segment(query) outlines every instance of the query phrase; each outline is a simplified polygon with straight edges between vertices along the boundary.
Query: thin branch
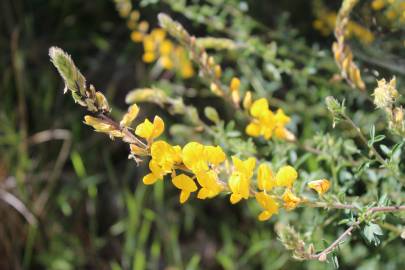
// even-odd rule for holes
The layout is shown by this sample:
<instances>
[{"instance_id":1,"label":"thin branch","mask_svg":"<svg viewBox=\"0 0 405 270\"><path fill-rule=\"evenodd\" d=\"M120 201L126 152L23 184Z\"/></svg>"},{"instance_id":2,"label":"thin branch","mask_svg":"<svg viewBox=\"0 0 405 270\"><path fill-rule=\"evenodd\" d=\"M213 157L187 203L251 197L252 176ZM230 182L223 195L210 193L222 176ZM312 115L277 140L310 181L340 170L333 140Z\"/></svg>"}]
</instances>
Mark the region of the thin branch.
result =
<instances>
[{"instance_id":1,"label":"thin branch","mask_svg":"<svg viewBox=\"0 0 405 270\"><path fill-rule=\"evenodd\" d=\"M317 254L311 255L310 259L317 259L321 261L325 261L326 260L326 256L330 253L341 244L345 241L345 238L351 235L352 231L356 229L361 222L360 221L356 221L337 238L331 245L321 252Z\"/></svg>"},{"instance_id":2,"label":"thin branch","mask_svg":"<svg viewBox=\"0 0 405 270\"><path fill-rule=\"evenodd\" d=\"M353 230L357 229L364 219L362 220L358 220L351 224L348 229L347 229L328 247L322 251L316 254L310 255L309 259L317 259L321 261L325 261L326 260L326 256L334 250L341 244L345 241L346 237L350 236ZM369 215L376 212L392 212L405 211L405 205L400 205L402 206L389 206L373 207L369 209L366 211L366 215ZM350 205L341 205L343 209Z\"/></svg>"}]
</instances>

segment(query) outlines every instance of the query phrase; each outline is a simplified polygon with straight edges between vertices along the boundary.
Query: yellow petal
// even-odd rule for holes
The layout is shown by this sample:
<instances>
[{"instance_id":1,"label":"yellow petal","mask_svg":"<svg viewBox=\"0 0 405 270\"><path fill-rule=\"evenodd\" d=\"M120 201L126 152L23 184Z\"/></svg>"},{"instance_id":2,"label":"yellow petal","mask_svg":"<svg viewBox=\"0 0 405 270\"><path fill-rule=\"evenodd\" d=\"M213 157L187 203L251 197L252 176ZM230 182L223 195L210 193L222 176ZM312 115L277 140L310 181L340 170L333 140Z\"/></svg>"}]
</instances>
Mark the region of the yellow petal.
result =
<instances>
[{"instance_id":1,"label":"yellow petal","mask_svg":"<svg viewBox=\"0 0 405 270\"><path fill-rule=\"evenodd\" d=\"M135 104L134 104L130 106L127 113L125 114L120 122L120 126L123 127L129 127L132 123L133 121L137 116L139 112L139 107Z\"/></svg>"},{"instance_id":2,"label":"yellow petal","mask_svg":"<svg viewBox=\"0 0 405 270\"><path fill-rule=\"evenodd\" d=\"M272 214L270 212L266 211L263 211L259 214L258 219L260 221L265 221L271 218Z\"/></svg>"},{"instance_id":3,"label":"yellow petal","mask_svg":"<svg viewBox=\"0 0 405 270\"><path fill-rule=\"evenodd\" d=\"M235 204L239 202L242 198L241 196L236 194L232 194L230 197L230 202L233 204Z\"/></svg>"},{"instance_id":4,"label":"yellow petal","mask_svg":"<svg viewBox=\"0 0 405 270\"><path fill-rule=\"evenodd\" d=\"M153 139L159 136L163 133L164 129L164 122L159 116L155 116L153 123L153 132L152 137Z\"/></svg>"},{"instance_id":5,"label":"yellow petal","mask_svg":"<svg viewBox=\"0 0 405 270\"><path fill-rule=\"evenodd\" d=\"M254 117L259 117L265 112L269 110L269 107L267 99L263 98L262 98L253 102L252 106L250 108L250 114Z\"/></svg>"},{"instance_id":6,"label":"yellow petal","mask_svg":"<svg viewBox=\"0 0 405 270\"><path fill-rule=\"evenodd\" d=\"M152 123L147 119L145 119L144 122L138 125L135 130L135 134L142 138L149 139L151 136L153 132L154 127Z\"/></svg>"},{"instance_id":7,"label":"yellow petal","mask_svg":"<svg viewBox=\"0 0 405 270\"><path fill-rule=\"evenodd\" d=\"M258 168L258 188L261 190L269 191L270 190L274 187L275 183L274 179L273 178L273 173L271 169L267 164L263 163Z\"/></svg>"},{"instance_id":8,"label":"yellow petal","mask_svg":"<svg viewBox=\"0 0 405 270\"><path fill-rule=\"evenodd\" d=\"M188 199L190 195L190 192L183 190L182 190L180 194L180 198L179 199L180 203L185 203Z\"/></svg>"},{"instance_id":9,"label":"yellow petal","mask_svg":"<svg viewBox=\"0 0 405 270\"><path fill-rule=\"evenodd\" d=\"M150 173L146 175L143 178L143 183L146 185L151 185L153 184L158 180L153 173Z\"/></svg>"},{"instance_id":10,"label":"yellow petal","mask_svg":"<svg viewBox=\"0 0 405 270\"><path fill-rule=\"evenodd\" d=\"M205 146L204 149L204 158L209 162L212 164L217 165L225 161L226 157L226 156L224 152L220 146L215 146L217 147L211 146Z\"/></svg>"},{"instance_id":11,"label":"yellow petal","mask_svg":"<svg viewBox=\"0 0 405 270\"><path fill-rule=\"evenodd\" d=\"M256 137L260 136L261 130L261 128L259 124L251 122L252 123L249 123L245 130L246 134L250 135L248 136Z\"/></svg>"},{"instance_id":12,"label":"yellow petal","mask_svg":"<svg viewBox=\"0 0 405 270\"><path fill-rule=\"evenodd\" d=\"M193 179L192 179L188 176L184 174L181 174L176 176L172 179L173 185L179 189L190 192L193 192L197 190L197 186L194 181Z\"/></svg>"},{"instance_id":13,"label":"yellow petal","mask_svg":"<svg viewBox=\"0 0 405 270\"><path fill-rule=\"evenodd\" d=\"M276 175L276 182L277 186L282 186L291 187L295 180L297 179L298 175L297 171L291 166L282 166L278 171Z\"/></svg>"}]
</instances>

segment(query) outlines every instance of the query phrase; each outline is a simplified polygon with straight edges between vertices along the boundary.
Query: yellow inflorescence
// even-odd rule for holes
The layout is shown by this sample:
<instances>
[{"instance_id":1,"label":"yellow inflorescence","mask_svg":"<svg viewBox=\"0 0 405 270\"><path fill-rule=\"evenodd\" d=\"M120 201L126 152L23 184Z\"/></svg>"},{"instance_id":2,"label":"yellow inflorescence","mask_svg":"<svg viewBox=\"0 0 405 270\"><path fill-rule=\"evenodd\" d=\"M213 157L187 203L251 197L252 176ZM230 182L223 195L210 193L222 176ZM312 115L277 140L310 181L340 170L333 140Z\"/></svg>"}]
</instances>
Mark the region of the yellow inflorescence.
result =
<instances>
[{"instance_id":1,"label":"yellow inflorescence","mask_svg":"<svg viewBox=\"0 0 405 270\"><path fill-rule=\"evenodd\" d=\"M212 198L222 193L229 193L232 204L254 197L262 209L258 217L260 221L268 220L274 214L278 214L279 206L278 200L282 201L285 209L291 210L297 207L303 200L292 192L294 182L299 177L297 172L291 165L283 166L274 174L268 163L261 163L256 170L256 160L253 156L243 160L236 156L232 156L232 166L229 166L227 156L220 146L203 145L197 142L189 142L182 149L179 145L173 146L163 140L156 140L164 131L165 123L159 116L155 116L153 122L146 119L135 127L134 135L130 132L132 123L139 114L139 107L134 104L128 110L118 125L111 119L85 116L85 123L93 127L96 131L106 133L112 137L119 137L129 143L131 152L130 157L140 162L142 157L150 156L149 167L150 172L143 177L143 184L151 185L162 179L167 175L171 176L173 185L180 190L179 203L185 203L193 192L198 192L196 198L201 199ZM264 117L258 112L265 107L272 116L272 129L279 128L288 122L289 118L279 111L274 115L268 108L264 98L253 103L251 111L252 115L258 118ZM330 183L326 180L311 181L308 186L321 194L328 190ZM281 188L285 190L282 196L277 195ZM223 177L228 177L228 181L224 182L219 179ZM256 186L252 183L256 174ZM240 87L234 83L234 88Z\"/></svg>"},{"instance_id":2,"label":"yellow inflorescence","mask_svg":"<svg viewBox=\"0 0 405 270\"><path fill-rule=\"evenodd\" d=\"M262 136L266 139L270 139L273 135L277 138L282 139L293 139L293 136L284 126L290 122L290 118L286 115L284 113L282 109L278 109L275 114L269 109L269 105L267 99L262 98L255 101L250 107L250 114L252 119L246 128L246 133L253 137L257 137Z\"/></svg>"}]
</instances>

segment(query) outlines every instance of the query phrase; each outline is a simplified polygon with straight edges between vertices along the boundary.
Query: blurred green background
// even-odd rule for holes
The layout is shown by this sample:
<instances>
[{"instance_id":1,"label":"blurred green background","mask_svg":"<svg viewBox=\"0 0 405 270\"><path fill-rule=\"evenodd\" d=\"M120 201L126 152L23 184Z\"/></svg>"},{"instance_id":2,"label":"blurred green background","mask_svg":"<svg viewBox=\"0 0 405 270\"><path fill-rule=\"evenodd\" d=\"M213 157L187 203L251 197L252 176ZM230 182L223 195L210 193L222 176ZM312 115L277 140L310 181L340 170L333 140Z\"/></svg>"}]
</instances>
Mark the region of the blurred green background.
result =
<instances>
[{"instance_id":1,"label":"blurred green background","mask_svg":"<svg viewBox=\"0 0 405 270\"><path fill-rule=\"evenodd\" d=\"M131 42L129 30L124 19L120 18L113 1L3 0L0 4L0 151L0 269L275 269L325 269L333 266L315 262L301 262L294 260L278 240L273 227L279 221L300 223L304 226L314 226L313 220L327 214L323 211L300 210L264 223L258 222L250 204L231 206L225 196L205 201L192 200L184 205L179 205L176 189L162 182L148 188L139 182L145 171L144 165L137 167L134 162L127 159L128 149L123 143L110 141L107 137L96 133L82 123L84 111L62 93L63 83L49 60L48 48L55 45L69 52L88 81L104 92L112 105L114 114L119 115L126 110L125 97L129 90L157 84L155 76L149 76L150 67L142 62L142 46ZM320 101L327 95L351 91L344 83L330 84L329 79L336 70L329 49L334 37L322 35L313 28L318 1L225 1L243 10L247 7L249 16L269 29L283 56L295 62L291 77L283 75L277 80L263 79L269 92L278 90L275 96L290 102L292 108L285 109L308 127L296 126L297 135L309 138L321 130L331 130L331 123ZM394 238L387 246L367 248L361 236L354 236L350 245L341 247L341 269L392 269L405 269L400 257L404 250L403 241ZM156 27L158 12L167 12L179 20L194 34L204 36L209 29L172 10L171 1L141 1L143 7L139 7L138 1L133 1L134 8L140 9L143 18ZM370 111L369 122L379 118L364 97L348 95L348 104L354 108L363 106ZM146 115L162 114L169 123L179 120L154 105L144 105L143 110ZM365 24L383 41L399 33L376 29L369 19ZM337 235L338 230L333 221L323 229L330 232L329 242ZM207 99L190 100L201 107L222 102ZM403 70L395 70L395 62L382 72L404 75ZM336 12L341 1L331 1L327 6ZM181 145L187 142L182 138L172 138ZM206 1L188 1L192 4L205 5ZM320 118L318 123L310 126L309 122ZM313 106L305 115L306 104ZM397 55L403 57L403 51L394 50ZM363 48L360 42L355 48Z\"/></svg>"}]
</instances>

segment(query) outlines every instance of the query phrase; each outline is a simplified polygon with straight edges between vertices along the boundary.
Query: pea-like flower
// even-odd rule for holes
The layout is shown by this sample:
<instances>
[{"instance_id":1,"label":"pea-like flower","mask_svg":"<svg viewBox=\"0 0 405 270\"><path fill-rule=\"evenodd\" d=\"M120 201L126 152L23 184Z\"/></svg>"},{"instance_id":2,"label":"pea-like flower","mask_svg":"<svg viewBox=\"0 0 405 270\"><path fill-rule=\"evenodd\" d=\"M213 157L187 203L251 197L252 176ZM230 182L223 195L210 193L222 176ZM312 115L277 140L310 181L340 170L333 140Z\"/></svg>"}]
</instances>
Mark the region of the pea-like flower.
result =
<instances>
[{"instance_id":1,"label":"pea-like flower","mask_svg":"<svg viewBox=\"0 0 405 270\"><path fill-rule=\"evenodd\" d=\"M230 177L228 182L230 189L232 193L230 197L230 203L235 204L242 199L247 199L249 198L251 178L252 177L256 162L255 158L251 157L244 161L241 160L235 156L233 156L232 159L234 165L234 169Z\"/></svg>"},{"instance_id":2,"label":"pea-like flower","mask_svg":"<svg viewBox=\"0 0 405 270\"><path fill-rule=\"evenodd\" d=\"M329 181L326 179L322 179L318 180L311 181L308 183L308 187L314 190L320 195L321 195L328 191L330 187L330 181Z\"/></svg>"},{"instance_id":3,"label":"pea-like flower","mask_svg":"<svg viewBox=\"0 0 405 270\"><path fill-rule=\"evenodd\" d=\"M257 137L262 136L266 139L270 139L273 135L280 139L288 139L293 140L295 136L284 127L290 122L290 117L287 116L282 109L278 109L275 114L269 109L269 105L267 99L261 98L253 102L253 103L250 107L250 114L253 118L246 128L246 133L253 137Z\"/></svg>"},{"instance_id":4,"label":"pea-like flower","mask_svg":"<svg viewBox=\"0 0 405 270\"><path fill-rule=\"evenodd\" d=\"M206 172L203 171L196 174L197 179L198 183L202 186L198 193L197 198L200 199L205 199L214 197L220 193L223 189L223 187L219 182L217 173L211 170L210 170Z\"/></svg>"},{"instance_id":5,"label":"pea-like flower","mask_svg":"<svg viewBox=\"0 0 405 270\"><path fill-rule=\"evenodd\" d=\"M180 197L179 199L181 204L187 201L189 197L191 192L195 192L197 190L197 186L192 178L184 174L180 174L180 175L175 176L172 180L173 185L177 188L181 190Z\"/></svg>"},{"instance_id":6,"label":"pea-like flower","mask_svg":"<svg viewBox=\"0 0 405 270\"><path fill-rule=\"evenodd\" d=\"M216 166L225 161L226 156L221 147L217 146L216 147L212 146L205 146L199 143L195 142L190 142L184 146L182 152L183 162L193 173L197 174L200 172L205 172L209 169L209 165Z\"/></svg>"},{"instance_id":7,"label":"pea-like flower","mask_svg":"<svg viewBox=\"0 0 405 270\"><path fill-rule=\"evenodd\" d=\"M181 163L181 148L178 146L172 146L164 141L157 141L152 144L151 149L151 156L152 158L149 163L149 167L152 173L147 174L143 179L144 184L149 185L154 184L158 180L162 180L164 175L172 172L174 165Z\"/></svg>"},{"instance_id":8,"label":"pea-like flower","mask_svg":"<svg viewBox=\"0 0 405 270\"><path fill-rule=\"evenodd\" d=\"M277 202L269 195L264 192L257 192L255 196L256 199L259 204L263 209L263 211L259 214L258 218L260 221L264 221L270 219L273 214L277 214L279 206Z\"/></svg>"},{"instance_id":9,"label":"pea-like flower","mask_svg":"<svg viewBox=\"0 0 405 270\"><path fill-rule=\"evenodd\" d=\"M164 130L164 123L162 119L158 116L155 116L152 124L148 119L143 120L145 121L144 122L138 125L135 130L135 134L145 139L149 142L150 142L154 139L162 134Z\"/></svg>"},{"instance_id":10,"label":"pea-like flower","mask_svg":"<svg viewBox=\"0 0 405 270\"><path fill-rule=\"evenodd\" d=\"M290 188L287 188L282 196L282 198L284 202L284 207L288 210L292 210L296 208L301 202L301 199L292 192Z\"/></svg>"}]
</instances>

